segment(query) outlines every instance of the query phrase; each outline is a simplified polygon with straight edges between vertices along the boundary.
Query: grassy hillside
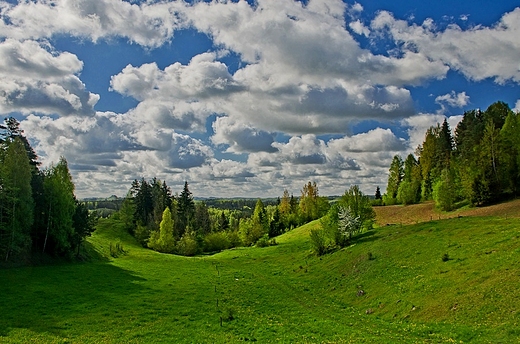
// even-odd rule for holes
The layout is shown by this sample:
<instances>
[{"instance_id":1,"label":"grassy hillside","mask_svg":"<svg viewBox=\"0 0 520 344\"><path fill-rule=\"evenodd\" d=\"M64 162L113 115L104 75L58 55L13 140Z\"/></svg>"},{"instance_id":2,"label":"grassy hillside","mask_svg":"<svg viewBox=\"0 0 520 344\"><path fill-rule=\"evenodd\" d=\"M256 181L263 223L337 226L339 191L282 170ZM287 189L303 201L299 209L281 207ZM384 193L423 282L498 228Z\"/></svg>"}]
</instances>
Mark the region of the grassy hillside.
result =
<instances>
[{"instance_id":1,"label":"grassy hillside","mask_svg":"<svg viewBox=\"0 0 520 344\"><path fill-rule=\"evenodd\" d=\"M101 223L89 242L97 257L94 262L87 263L0 270L0 294L2 298L0 317L0 342L73 343L147 343L151 342L222 343L246 341L300 343L332 342L336 343L469 342L483 343L514 342L520 337L520 302L516 295L520 280L520 218L464 217L405 226L391 225L363 234L354 245L319 258L310 254L308 233L318 222L308 224L278 238L279 245L265 248L243 248L226 251L213 256L190 258L161 254L140 248L133 239L108 220ZM113 259L110 254L110 242L113 248L118 241L127 253Z\"/></svg>"},{"instance_id":2,"label":"grassy hillside","mask_svg":"<svg viewBox=\"0 0 520 344\"><path fill-rule=\"evenodd\" d=\"M435 220L447 219L462 216L496 216L508 218L520 218L520 199L485 207L467 207L450 212L442 212L435 208L434 202L429 202L407 206L398 205L379 207L374 207L376 214L376 223L381 226L389 224L413 224Z\"/></svg>"}]
</instances>

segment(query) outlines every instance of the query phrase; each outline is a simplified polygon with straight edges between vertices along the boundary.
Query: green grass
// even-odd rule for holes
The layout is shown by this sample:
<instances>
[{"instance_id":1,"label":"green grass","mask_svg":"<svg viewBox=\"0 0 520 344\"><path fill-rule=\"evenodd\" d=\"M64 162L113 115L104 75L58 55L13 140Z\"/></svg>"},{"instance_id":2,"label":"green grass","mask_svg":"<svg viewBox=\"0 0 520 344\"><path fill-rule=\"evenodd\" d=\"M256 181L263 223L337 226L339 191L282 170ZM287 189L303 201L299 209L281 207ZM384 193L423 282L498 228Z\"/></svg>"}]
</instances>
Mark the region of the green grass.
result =
<instances>
[{"instance_id":1,"label":"green grass","mask_svg":"<svg viewBox=\"0 0 520 344\"><path fill-rule=\"evenodd\" d=\"M321 257L311 255L308 234L311 228L319 226L319 222L313 222L277 238L279 245L263 248L237 248L212 256L188 258L156 253L139 247L132 238L109 220L101 221L98 229L89 240L89 250L95 256L92 262L0 270L0 343L174 343L224 343L245 341L300 343L403 343L473 342L481 343L516 342L520 335L520 304L516 291L520 283L520 219L511 219L467 217L406 226L387 226L363 234L349 247ZM121 243L126 253L114 259L110 254L110 243Z\"/></svg>"}]
</instances>

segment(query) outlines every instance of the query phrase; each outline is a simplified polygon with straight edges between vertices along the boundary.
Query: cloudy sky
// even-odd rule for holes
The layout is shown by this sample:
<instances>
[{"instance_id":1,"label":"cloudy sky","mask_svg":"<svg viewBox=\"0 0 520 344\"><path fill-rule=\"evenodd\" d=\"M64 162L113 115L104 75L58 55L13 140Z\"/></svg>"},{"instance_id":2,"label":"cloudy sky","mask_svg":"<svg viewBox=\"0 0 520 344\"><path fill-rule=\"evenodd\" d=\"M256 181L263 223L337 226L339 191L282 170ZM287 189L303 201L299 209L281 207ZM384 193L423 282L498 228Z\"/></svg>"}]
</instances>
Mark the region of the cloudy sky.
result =
<instances>
[{"instance_id":1,"label":"cloudy sky","mask_svg":"<svg viewBox=\"0 0 520 344\"><path fill-rule=\"evenodd\" d=\"M45 168L63 156L68 160L78 197L125 195L133 179L159 177L179 193L186 179L194 196L243 197L281 196L284 188L298 196L304 183L316 180L322 195L339 195L355 183L371 195L379 185L384 192L389 164L394 154L408 155L423 141L425 129L447 118L454 129L465 110L483 108L500 99L516 111L520 110L520 7L517 0L485 1L396 1L286 0L227 1L22 0L0 2L0 119L11 115L19 120Z\"/></svg>"}]
</instances>

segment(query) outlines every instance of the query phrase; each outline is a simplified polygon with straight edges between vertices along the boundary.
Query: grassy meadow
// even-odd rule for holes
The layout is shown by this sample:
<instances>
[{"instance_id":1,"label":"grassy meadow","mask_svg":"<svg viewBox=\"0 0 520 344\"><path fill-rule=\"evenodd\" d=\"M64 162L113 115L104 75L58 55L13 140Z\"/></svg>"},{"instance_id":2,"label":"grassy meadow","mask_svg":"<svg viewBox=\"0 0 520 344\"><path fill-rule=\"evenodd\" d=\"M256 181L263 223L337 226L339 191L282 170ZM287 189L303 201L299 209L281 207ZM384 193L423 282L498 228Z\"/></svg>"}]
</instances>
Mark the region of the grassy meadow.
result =
<instances>
[{"instance_id":1,"label":"grassy meadow","mask_svg":"<svg viewBox=\"0 0 520 344\"><path fill-rule=\"evenodd\" d=\"M385 225L360 235L352 246L320 257L311 254L308 232L320 224L316 221L278 237L278 245L265 248L237 248L214 255L190 258L158 253L139 247L133 239L110 220L100 222L97 230L88 241L92 262L6 269L0 270L0 343L185 343L275 342L298 343L499 343L518 342L520 335L520 302L517 291L520 284L520 219L512 217L469 217L465 216L406 225ZM109 253L117 244L125 250L115 259ZM386 223L400 223L389 219ZM400 207L409 212L411 207Z\"/></svg>"}]
</instances>

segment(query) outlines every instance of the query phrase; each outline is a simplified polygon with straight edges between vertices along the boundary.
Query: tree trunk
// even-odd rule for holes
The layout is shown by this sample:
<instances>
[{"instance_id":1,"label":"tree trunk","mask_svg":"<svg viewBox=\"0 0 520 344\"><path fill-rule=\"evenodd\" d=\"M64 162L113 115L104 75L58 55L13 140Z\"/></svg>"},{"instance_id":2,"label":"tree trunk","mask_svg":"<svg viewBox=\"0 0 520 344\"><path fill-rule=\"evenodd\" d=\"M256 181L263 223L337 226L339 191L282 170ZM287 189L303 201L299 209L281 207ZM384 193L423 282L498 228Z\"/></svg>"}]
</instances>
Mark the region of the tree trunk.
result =
<instances>
[{"instance_id":1,"label":"tree trunk","mask_svg":"<svg viewBox=\"0 0 520 344\"><path fill-rule=\"evenodd\" d=\"M44 242L42 253L46 252L45 251L48 235L50 226L51 216L51 203L49 203L49 210L48 221L46 233L45 237Z\"/></svg>"},{"instance_id":2,"label":"tree trunk","mask_svg":"<svg viewBox=\"0 0 520 344\"><path fill-rule=\"evenodd\" d=\"M7 263L9 256L9 254L12 249L13 244L14 240L15 226L15 207L16 203L17 202L13 201L13 207L12 222L12 226L11 241L9 246L6 251L6 256L5 260Z\"/></svg>"}]
</instances>

